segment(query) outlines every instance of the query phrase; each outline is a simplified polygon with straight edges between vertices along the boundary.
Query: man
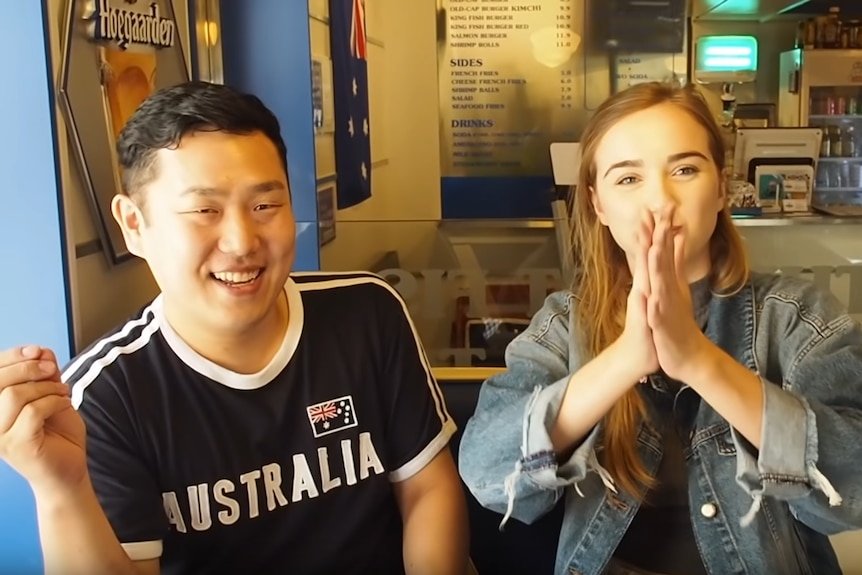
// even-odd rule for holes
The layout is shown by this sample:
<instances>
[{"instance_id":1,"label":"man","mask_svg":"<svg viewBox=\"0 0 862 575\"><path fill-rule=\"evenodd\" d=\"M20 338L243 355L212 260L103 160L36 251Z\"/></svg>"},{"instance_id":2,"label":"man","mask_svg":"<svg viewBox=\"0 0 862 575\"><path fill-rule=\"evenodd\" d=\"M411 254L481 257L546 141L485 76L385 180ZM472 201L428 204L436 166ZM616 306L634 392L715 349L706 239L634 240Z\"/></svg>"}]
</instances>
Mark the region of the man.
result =
<instances>
[{"instance_id":1,"label":"man","mask_svg":"<svg viewBox=\"0 0 862 575\"><path fill-rule=\"evenodd\" d=\"M113 199L112 210L131 253L146 260L162 293L131 320L79 355L62 373L63 386L51 351L32 346L0 352L0 455L29 480L36 498L47 575L101 575L175 573L286 573L463 574L467 568L466 512L461 485L446 443L455 430L402 299L385 282L370 274L289 274L294 258L295 225L287 176L286 151L275 116L256 98L218 84L190 83L160 91L146 100L124 128L117 145L125 192Z\"/></svg>"}]
</instances>

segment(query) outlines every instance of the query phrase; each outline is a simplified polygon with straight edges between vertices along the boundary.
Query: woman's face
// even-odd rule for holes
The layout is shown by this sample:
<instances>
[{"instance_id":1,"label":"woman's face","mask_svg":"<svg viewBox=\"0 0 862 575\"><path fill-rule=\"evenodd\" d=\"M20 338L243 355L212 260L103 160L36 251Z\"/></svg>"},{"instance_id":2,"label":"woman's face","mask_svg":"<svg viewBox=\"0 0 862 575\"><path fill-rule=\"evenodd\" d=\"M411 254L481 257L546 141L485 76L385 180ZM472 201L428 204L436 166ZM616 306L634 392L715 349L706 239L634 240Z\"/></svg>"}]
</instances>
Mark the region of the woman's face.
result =
<instances>
[{"instance_id":1,"label":"woman's face","mask_svg":"<svg viewBox=\"0 0 862 575\"><path fill-rule=\"evenodd\" d=\"M608 227L613 237L631 262L637 246L637 231L645 209L655 214L673 207L673 224L677 234L683 234L686 269L689 282L706 276L710 268L709 242L716 226L718 213L723 209L725 201L724 185L712 158L707 132L684 108L666 102L632 114L617 122L600 141L595 154L596 176L595 188L591 190L592 202L601 223Z\"/></svg>"}]
</instances>

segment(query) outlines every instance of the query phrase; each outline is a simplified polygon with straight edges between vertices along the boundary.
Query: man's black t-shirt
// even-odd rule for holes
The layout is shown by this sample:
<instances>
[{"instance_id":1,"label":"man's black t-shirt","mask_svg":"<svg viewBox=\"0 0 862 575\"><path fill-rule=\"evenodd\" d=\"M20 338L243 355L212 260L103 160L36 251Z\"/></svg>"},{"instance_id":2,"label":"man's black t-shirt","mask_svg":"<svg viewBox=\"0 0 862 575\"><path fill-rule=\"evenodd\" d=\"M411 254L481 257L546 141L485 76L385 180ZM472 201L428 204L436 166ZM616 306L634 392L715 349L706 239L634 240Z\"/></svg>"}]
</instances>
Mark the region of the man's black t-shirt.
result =
<instances>
[{"instance_id":1,"label":"man's black t-shirt","mask_svg":"<svg viewBox=\"0 0 862 575\"><path fill-rule=\"evenodd\" d=\"M65 369L64 378L72 387L73 403L86 421L89 466L96 493L117 536L133 560L161 557L162 573L402 574L402 523L391 483L409 479L443 450L455 429L402 298L383 280L370 274L349 274L294 274L285 287L291 315L280 351L263 371L249 376L228 371L198 355L178 337L165 320L160 296L123 326L82 353Z\"/></svg>"}]
</instances>

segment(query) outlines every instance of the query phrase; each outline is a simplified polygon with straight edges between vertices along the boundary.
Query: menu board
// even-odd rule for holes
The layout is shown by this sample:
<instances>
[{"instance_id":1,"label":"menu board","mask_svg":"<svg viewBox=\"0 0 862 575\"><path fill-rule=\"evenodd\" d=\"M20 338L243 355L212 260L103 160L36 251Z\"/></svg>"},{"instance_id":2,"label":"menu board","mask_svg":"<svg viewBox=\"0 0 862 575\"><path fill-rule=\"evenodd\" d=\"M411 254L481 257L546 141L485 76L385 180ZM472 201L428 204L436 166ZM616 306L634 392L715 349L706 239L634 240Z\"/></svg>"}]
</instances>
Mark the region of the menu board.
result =
<instances>
[{"instance_id":1,"label":"menu board","mask_svg":"<svg viewBox=\"0 0 862 575\"><path fill-rule=\"evenodd\" d=\"M633 83L669 77L674 64L671 55L609 56L607 51L595 49L587 57L583 43L584 27L593 30L582 0L442 0L438 17L440 130L442 217L541 217L550 215L551 171L548 146L555 141L577 141L591 113L615 88L620 89ZM685 60L679 62L684 71Z\"/></svg>"},{"instance_id":2,"label":"menu board","mask_svg":"<svg viewBox=\"0 0 862 575\"><path fill-rule=\"evenodd\" d=\"M451 176L512 175L531 175L548 172L548 144L555 138L562 139L575 137L578 120L574 99L575 69L570 63L580 44L580 36L572 29L581 19L574 11L574 0L558 0L530 3L513 0L446 0L446 38L445 55L440 62L440 90L443 174Z\"/></svg>"}]
</instances>

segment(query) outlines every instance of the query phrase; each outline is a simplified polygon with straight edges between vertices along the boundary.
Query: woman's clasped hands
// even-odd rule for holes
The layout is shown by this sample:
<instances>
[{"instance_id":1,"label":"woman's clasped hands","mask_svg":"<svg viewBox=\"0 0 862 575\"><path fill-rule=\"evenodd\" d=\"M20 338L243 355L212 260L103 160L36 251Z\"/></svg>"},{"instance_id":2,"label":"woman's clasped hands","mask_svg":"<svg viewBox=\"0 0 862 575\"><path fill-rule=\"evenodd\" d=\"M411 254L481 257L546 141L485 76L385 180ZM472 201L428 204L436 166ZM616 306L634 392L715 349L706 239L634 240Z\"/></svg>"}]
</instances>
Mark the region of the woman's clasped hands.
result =
<instances>
[{"instance_id":1,"label":"woman's clasped hands","mask_svg":"<svg viewBox=\"0 0 862 575\"><path fill-rule=\"evenodd\" d=\"M685 237L680 227L674 226L675 207L671 206L657 212L643 211L637 233L637 246L632 259L632 287L628 297L625 326L620 342L642 378L661 370L670 378L685 382L687 373L696 366L712 345L702 332L695 319L685 257Z\"/></svg>"}]
</instances>

